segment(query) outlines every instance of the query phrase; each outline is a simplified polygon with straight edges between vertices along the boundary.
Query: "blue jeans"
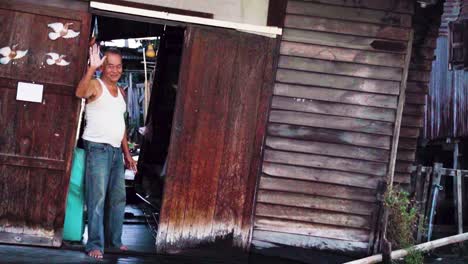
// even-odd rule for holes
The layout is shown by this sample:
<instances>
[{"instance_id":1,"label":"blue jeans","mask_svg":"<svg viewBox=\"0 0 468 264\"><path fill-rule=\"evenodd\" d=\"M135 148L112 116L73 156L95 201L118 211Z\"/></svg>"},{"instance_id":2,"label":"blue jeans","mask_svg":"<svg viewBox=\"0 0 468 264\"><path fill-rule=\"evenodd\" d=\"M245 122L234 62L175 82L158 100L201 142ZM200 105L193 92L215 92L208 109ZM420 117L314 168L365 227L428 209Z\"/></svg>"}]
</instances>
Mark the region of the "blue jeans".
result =
<instances>
[{"instance_id":1,"label":"blue jeans","mask_svg":"<svg viewBox=\"0 0 468 264\"><path fill-rule=\"evenodd\" d=\"M126 201L124 171L123 157L121 148L115 148L108 144L98 143L84 140L84 144L86 152L86 167L85 190L88 220L88 241L86 245L86 252L97 249L104 253L104 247L120 247L122 244L121 239Z\"/></svg>"}]
</instances>

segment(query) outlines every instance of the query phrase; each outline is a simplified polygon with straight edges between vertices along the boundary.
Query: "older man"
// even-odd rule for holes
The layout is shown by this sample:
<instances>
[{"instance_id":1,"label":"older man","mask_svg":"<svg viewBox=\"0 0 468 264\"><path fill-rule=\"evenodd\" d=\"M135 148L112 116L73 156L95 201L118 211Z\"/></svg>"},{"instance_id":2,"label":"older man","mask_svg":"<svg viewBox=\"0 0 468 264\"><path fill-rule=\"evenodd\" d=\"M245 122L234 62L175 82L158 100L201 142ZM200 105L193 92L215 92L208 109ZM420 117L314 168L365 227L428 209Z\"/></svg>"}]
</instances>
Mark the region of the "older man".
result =
<instances>
[{"instance_id":1,"label":"older man","mask_svg":"<svg viewBox=\"0 0 468 264\"><path fill-rule=\"evenodd\" d=\"M96 258L103 258L104 247L112 247L127 250L126 246L122 245L121 238L126 200L125 191L124 166L124 159L127 167L136 170L136 165L129 152L125 130L124 114L126 110L126 106L123 96L123 91L116 85L122 74L122 57L118 49L109 49L105 52L105 56L101 59L99 55L99 48L96 44L90 48L90 57L88 70L77 87L76 96L87 100L85 111L86 125L83 136L86 153L86 169L85 188L88 217L88 241L85 249L89 256ZM97 69L102 69L101 79L94 79L93 77Z\"/></svg>"}]
</instances>

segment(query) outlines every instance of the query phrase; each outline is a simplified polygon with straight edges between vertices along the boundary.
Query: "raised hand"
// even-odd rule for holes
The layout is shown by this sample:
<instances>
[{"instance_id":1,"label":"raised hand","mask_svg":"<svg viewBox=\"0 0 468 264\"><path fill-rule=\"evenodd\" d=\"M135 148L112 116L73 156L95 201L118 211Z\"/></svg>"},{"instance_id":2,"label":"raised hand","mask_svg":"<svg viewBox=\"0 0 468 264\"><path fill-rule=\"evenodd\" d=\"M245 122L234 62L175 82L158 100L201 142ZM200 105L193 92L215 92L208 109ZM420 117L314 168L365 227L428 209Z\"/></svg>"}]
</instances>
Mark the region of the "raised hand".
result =
<instances>
[{"instance_id":1,"label":"raised hand","mask_svg":"<svg viewBox=\"0 0 468 264\"><path fill-rule=\"evenodd\" d=\"M101 66L104 62L106 58L106 56L105 56L102 58L100 58L99 52L100 54L100 49L98 45L96 44L94 44L94 45L90 47L89 54L89 65L90 69L95 70Z\"/></svg>"}]
</instances>

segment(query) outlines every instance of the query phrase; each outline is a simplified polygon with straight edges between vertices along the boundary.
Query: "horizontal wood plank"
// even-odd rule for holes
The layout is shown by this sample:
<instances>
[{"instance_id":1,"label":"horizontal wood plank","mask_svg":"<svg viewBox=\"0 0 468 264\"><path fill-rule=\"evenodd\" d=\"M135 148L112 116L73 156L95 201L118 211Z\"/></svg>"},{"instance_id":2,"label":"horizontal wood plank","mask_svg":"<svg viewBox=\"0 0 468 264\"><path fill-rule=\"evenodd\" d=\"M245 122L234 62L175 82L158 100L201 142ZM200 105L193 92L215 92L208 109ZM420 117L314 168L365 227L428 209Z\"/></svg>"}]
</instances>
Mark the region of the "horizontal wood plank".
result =
<instances>
[{"instance_id":1,"label":"horizontal wood plank","mask_svg":"<svg viewBox=\"0 0 468 264\"><path fill-rule=\"evenodd\" d=\"M315 197L303 194L285 193L274 191L259 190L257 202L272 204L291 206L307 208L319 210L325 210L329 211L347 213L351 215L359 215L370 216L374 207L372 204L364 202L347 200L324 197Z\"/></svg>"},{"instance_id":2,"label":"horizontal wood plank","mask_svg":"<svg viewBox=\"0 0 468 264\"><path fill-rule=\"evenodd\" d=\"M374 120L380 121L393 122L395 119L395 110L386 108L382 108L372 107L338 103L307 99L287 97L278 96L274 96L272 100L272 109L287 110L312 113L334 115L347 117L351 117Z\"/></svg>"},{"instance_id":3,"label":"horizontal wood plank","mask_svg":"<svg viewBox=\"0 0 468 264\"><path fill-rule=\"evenodd\" d=\"M319 114L306 113L278 110L271 110L269 118L271 122L296 125L301 125L315 127L335 129L350 131L387 135L391 136L393 132L393 123L372 120L368 120L346 117L330 116Z\"/></svg>"},{"instance_id":4,"label":"horizontal wood plank","mask_svg":"<svg viewBox=\"0 0 468 264\"><path fill-rule=\"evenodd\" d=\"M309 17L300 15L287 15L285 19L285 28L292 28L316 31L337 33L360 36L380 38L402 41L406 41L409 39L410 29L391 26L371 24L337 20L333 19L313 17Z\"/></svg>"},{"instance_id":5,"label":"horizontal wood plank","mask_svg":"<svg viewBox=\"0 0 468 264\"><path fill-rule=\"evenodd\" d=\"M38 158L40 157L35 158L23 156L10 155L0 154L0 164L2 164L14 166L27 167L44 169L57 170L66 170L66 162L62 160L49 159L43 158Z\"/></svg>"},{"instance_id":6,"label":"horizontal wood plank","mask_svg":"<svg viewBox=\"0 0 468 264\"><path fill-rule=\"evenodd\" d=\"M268 124L268 135L283 137L298 139L309 140L341 144L348 144L352 145L370 147L386 149L390 149L390 137L386 136L361 133L344 131L328 129L300 126L281 124Z\"/></svg>"},{"instance_id":7,"label":"horizontal wood plank","mask_svg":"<svg viewBox=\"0 0 468 264\"><path fill-rule=\"evenodd\" d=\"M394 67L398 67L402 68L404 64L404 57L402 54L398 54L382 52L378 52L363 50L358 50L335 47L322 46L313 44L309 44L281 41L280 54L285 55L302 57L311 58L334 61L348 62L372 65Z\"/></svg>"},{"instance_id":8,"label":"horizontal wood plank","mask_svg":"<svg viewBox=\"0 0 468 264\"><path fill-rule=\"evenodd\" d=\"M310 168L288 165L278 164L267 162L263 162L262 169L263 173L273 177L277 177L307 181L338 184L345 186L351 186L372 189L376 189L381 178L374 176L342 171L317 168Z\"/></svg>"},{"instance_id":9,"label":"horizontal wood plank","mask_svg":"<svg viewBox=\"0 0 468 264\"><path fill-rule=\"evenodd\" d=\"M405 138L400 136L399 141L399 145L397 146L401 149L412 150L416 150L417 146L417 139L409 138Z\"/></svg>"},{"instance_id":10,"label":"horizontal wood plank","mask_svg":"<svg viewBox=\"0 0 468 264\"><path fill-rule=\"evenodd\" d=\"M345 6L359 8L364 9L371 9L402 13L413 14L414 10L414 5L411 1L403 0L380 1L372 0L346 1L348 0L303 0L307 2L320 3L331 5Z\"/></svg>"},{"instance_id":11,"label":"horizontal wood plank","mask_svg":"<svg viewBox=\"0 0 468 264\"><path fill-rule=\"evenodd\" d=\"M334 19L342 19L360 22L407 27L411 27L411 15L397 13L351 7L336 6L324 4L319 4L301 1L288 1L286 12L290 14L304 15L318 17L322 17Z\"/></svg>"},{"instance_id":12,"label":"horizontal wood plank","mask_svg":"<svg viewBox=\"0 0 468 264\"><path fill-rule=\"evenodd\" d=\"M368 247L368 243L362 242L356 242L341 240L301 235L284 233L271 231L258 230L254 230L252 244L255 247L263 247L266 245L274 247L286 246L290 246L304 248L311 248L321 250L331 250L341 252L350 252L363 253L367 252Z\"/></svg>"},{"instance_id":13,"label":"horizontal wood plank","mask_svg":"<svg viewBox=\"0 0 468 264\"><path fill-rule=\"evenodd\" d=\"M265 145L270 148L278 150L316 154L338 157L343 157L355 159L384 162L388 162L389 158L389 151L387 150L346 145L312 141L299 140L269 136L266 139Z\"/></svg>"},{"instance_id":14,"label":"horizontal wood plank","mask_svg":"<svg viewBox=\"0 0 468 264\"><path fill-rule=\"evenodd\" d=\"M320 224L309 223L305 222L294 221L279 219L274 219L262 217L255 217L254 228L258 230L275 231L287 233L297 234L337 239L352 241L365 242L369 240L369 231L366 230L338 227Z\"/></svg>"},{"instance_id":15,"label":"horizontal wood plank","mask_svg":"<svg viewBox=\"0 0 468 264\"><path fill-rule=\"evenodd\" d=\"M360 216L341 213L320 211L302 208L268 204L259 203L256 208L255 215L274 218L294 220L313 223L334 225L337 226L344 226L365 229L370 229L370 221L369 217Z\"/></svg>"},{"instance_id":16,"label":"horizontal wood plank","mask_svg":"<svg viewBox=\"0 0 468 264\"><path fill-rule=\"evenodd\" d=\"M317 168L333 169L343 171L368 174L378 176L384 176L387 172L387 167L385 163L381 163L375 162L333 157L328 157L320 155L306 154L294 153L267 149L264 153L264 161L283 164L294 165Z\"/></svg>"},{"instance_id":17,"label":"horizontal wood plank","mask_svg":"<svg viewBox=\"0 0 468 264\"><path fill-rule=\"evenodd\" d=\"M401 125L407 127L413 127L422 128L424 125L424 117L421 115L422 116L405 115L405 113L402 117L402 120Z\"/></svg>"},{"instance_id":18,"label":"horizontal wood plank","mask_svg":"<svg viewBox=\"0 0 468 264\"><path fill-rule=\"evenodd\" d=\"M282 40L292 42L306 43L327 46L362 50L377 51L381 51L403 53L407 48L407 43L393 40L377 39L379 38L348 35L342 35L344 34L325 32L304 30L300 29L286 28L283 31Z\"/></svg>"},{"instance_id":19,"label":"horizontal wood plank","mask_svg":"<svg viewBox=\"0 0 468 264\"><path fill-rule=\"evenodd\" d=\"M369 79L327 74L323 73L317 73L283 69L278 69L276 75L276 80L280 82L287 83L335 88L340 89L358 91L377 93L383 94L396 95L399 93L399 82L391 81L373 80Z\"/></svg>"},{"instance_id":20,"label":"horizontal wood plank","mask_svg":"<svg viewBox=\"0 0 468 264\"><path fill-rule=\"evenodd\" d=\"M265 190L281 191L295 193L307 194L315 196L327 197L369 202L377 202L375 191L369 189L344 186L326 183L313 182L279 178L275 177L269 177L265 175L262 175L259 186L260 189Z\"/></svg>"},{"instance_id":21,"label":"horizontal wood plank","mask_svg":"<svg viewBox=\"0 0 468 264\"><path fill-rule=\"evenodd\" d=\"M425 94L413 93L407 92L406 95L406 99L405 104L426 105L426 96Z\"/></svg>"},{"instance_id":22,"label":"horizontal wood plank","mask_svg":"<svg viewBox=\"0 0 468 264\"><path fill-rule=\"evenodd\" d=\"M401 160L396 162L395 171L401 173L408 173L408 174L412 172L412 170L413 162L409 161L401 161Z\"/></svg>"},{"instance_id":23,"label":"horizontal wood plank","mask_svg":"<svg viewBox=\"0 0 468 264\"><path fill-rule=\"evenodd\" d=\"M314 72L319 73L332 74L356 77L395 81L401 81L402 75L402 68L396 68L376 66L371 66L346 62L341 62L298 57L284 56L280 56L278 67L285 69L289 69Z\"/></svg>"},{"instance_id":24,"label":"horizontal wood plank","mask_svg":"<svg viewBox=\"0 0 468 264\"><path fill-rule=\"evenodd\" d=\"M429 82L431 77L431 71L423 71L413 70L409 70L408 77L408 81L427 82Z\"/></svg>"},{"instance_id":25,"label":"horizontal wood plank","mask_svg":"<svg viewBox=\"0 0 468 264\"><path fill-rule=\"evenodd\" d=\"M402 126L400 130L400 137L411 138L417 139L419 136L420 129L418 128L410 127L406 127Z\"/></svg>"},{"instance_id":26,"label":"horizontal wood plank","mask_svg":"<svg viewBox=\"0 0 468 264\"><path fill-rule=\"evenodd\" d=\"M396 183L403 184L409 184L411 181L411 174L409 173L400 173L396 172L395 175L394 180Z\"/></svg>"},{"instance_id":27,"label":"horizontal wood plank","mask_svg":"<svg viewBox=\"0 0 468 264\"><path fill-rule=\"evenodd\" d=\"M393 95L385 95L361 92L357 92L330 88L314 87L307 86L276 83L274 86L274 94L283 96L310 99L314 99L323 101L336 102L368 106L390 108L395 109L397 104L397 97Z\"/></svg>"},{"instance_id":28,"label":"horizontal wood plank","mask_svg":"<svg viewBox=\"0 0 468 264\"><path fill-rule=\"evenodd\" d=\"M410 150L399 148L398 149L397 156L397 160L405 161L409 161L411 162L415 161L415 150Z\"/></svg>"},{"instance_id":29,"label":"horizontal wood plank","mask_svg":"<svg viewBox=\"0 0 468 264\"><path fill-rule=\"evenodd\" d=\"M425 105L423 105L417 104L419 105L413 104L405 103L403 111L404 116L405 115L411 115L419 117L424 115L425 113Z\"/></svg>"},{"instance_id":30,"label":"horizontal wood plank","mask_svg":"<svg viewBox=\"0 0 468 264\"><path fill-rule=\"evenodd\" d=\"M408 81L407 83L406 92L414 93L418 93L427 94L429 91L428 85L426 82Z\"/></svg>"}]
</instances>

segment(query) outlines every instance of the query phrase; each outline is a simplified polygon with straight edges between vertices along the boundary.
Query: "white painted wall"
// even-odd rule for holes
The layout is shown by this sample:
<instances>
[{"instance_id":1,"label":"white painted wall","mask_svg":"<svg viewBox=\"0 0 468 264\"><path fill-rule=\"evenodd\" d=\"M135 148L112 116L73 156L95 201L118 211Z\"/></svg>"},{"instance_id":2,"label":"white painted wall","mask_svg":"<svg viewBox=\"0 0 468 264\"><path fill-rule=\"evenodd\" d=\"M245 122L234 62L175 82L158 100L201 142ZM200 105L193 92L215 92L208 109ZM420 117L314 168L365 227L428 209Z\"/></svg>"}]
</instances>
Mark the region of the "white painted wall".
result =
<instances>
[{"instance_id":1,"label":"white painted wall","mask_svg":"<svg viewBox=\"0 0 468 264\"><path fill-rule=\"evenodd\" d=\"M208 13L212 13L214 15L214 19L255 25L266 26L267 20L269 0L126 0L126 1L142 3L174 8Z\"/></svg>"}]
</instances>

